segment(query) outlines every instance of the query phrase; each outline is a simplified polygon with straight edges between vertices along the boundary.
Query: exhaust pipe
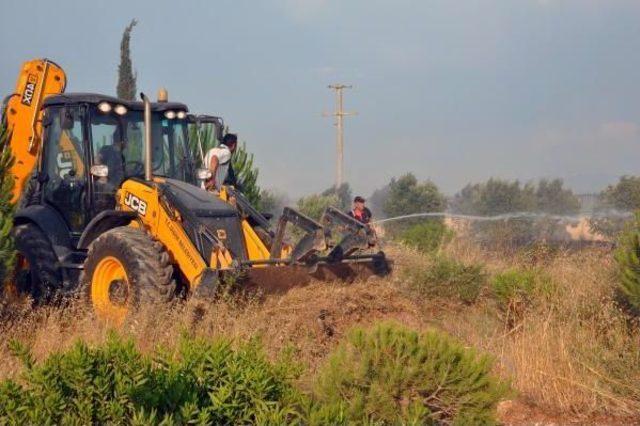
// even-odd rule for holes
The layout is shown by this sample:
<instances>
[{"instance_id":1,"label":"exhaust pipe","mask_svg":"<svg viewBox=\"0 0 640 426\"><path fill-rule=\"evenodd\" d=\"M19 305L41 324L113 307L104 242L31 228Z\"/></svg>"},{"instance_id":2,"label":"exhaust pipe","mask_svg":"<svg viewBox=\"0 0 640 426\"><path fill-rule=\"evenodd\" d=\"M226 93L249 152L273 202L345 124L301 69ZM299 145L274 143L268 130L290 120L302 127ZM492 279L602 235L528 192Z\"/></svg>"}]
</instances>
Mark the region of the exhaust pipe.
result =
<instances>
[{"instance_id":1,"label":"exhaust pipe","mask_svg":"<svg viewBox=\"0 0 640 426\"><path fill-rule=\"evenodd\" d=\"M151 103L148 98L145 94L141 92L140 95L144 103L144 123L145 127L144 134L144 146L145 164L144 162L145 180L148 181L153 181L152 166L152 148L151 115Z\"/></svg>"}]
</instances>

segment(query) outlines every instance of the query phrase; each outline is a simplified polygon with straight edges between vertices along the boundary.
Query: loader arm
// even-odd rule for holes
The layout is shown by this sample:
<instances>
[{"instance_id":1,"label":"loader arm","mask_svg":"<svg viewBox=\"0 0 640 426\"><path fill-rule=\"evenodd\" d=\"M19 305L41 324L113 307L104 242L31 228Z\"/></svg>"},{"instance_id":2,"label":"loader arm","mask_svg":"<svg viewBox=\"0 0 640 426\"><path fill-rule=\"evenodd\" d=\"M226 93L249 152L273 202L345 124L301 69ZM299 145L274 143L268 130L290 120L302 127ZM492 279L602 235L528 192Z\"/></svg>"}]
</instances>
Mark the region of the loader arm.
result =
<instances>
[{"instance_id":1,"label":"loader arm","mask_svg":"<svg viewBox=\"0 0 640 426\"><path fill-rule=\"evenodd\" d=\"M187 234L182 223L183 217L162 199L163 195L158 186L159 182L150 183L138 180L130 179L125 182L116 197L118 210L136 212L139 220L132 222L132 226L144 228L149 234L162 243L189 283L192 288L197 287L200 277L208 266L200 253Z\"/></svg>"}]
</instances>

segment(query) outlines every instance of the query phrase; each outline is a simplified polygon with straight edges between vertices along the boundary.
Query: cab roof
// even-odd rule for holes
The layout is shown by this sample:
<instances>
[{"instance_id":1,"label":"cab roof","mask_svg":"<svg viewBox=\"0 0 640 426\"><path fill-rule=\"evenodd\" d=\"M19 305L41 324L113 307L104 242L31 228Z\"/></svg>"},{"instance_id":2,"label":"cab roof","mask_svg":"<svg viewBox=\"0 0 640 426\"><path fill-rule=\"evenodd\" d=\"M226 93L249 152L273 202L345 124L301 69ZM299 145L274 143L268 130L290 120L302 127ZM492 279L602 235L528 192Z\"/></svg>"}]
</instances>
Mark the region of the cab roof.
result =
<instances>
[{"instance_id":1,"label":"cab roof","mask_svg":"<svg viewBox=\"0 0 640 426\"><path fill-rule=\"evenodd\" d=\"M90 93L65 93L61 94L49 96L43 101L43 107L62 105L67 105L84 103L93 104L98 104L102 102L107 102L113 105L123 105L130 110L138 110L142 111L144 108L144 103L141 101L129 101L106 95ZM188 108L185 104L176 102L151 102L151 110L161 112L171 110L183 111L188 112Z\"/></svg>"}]
</instances>

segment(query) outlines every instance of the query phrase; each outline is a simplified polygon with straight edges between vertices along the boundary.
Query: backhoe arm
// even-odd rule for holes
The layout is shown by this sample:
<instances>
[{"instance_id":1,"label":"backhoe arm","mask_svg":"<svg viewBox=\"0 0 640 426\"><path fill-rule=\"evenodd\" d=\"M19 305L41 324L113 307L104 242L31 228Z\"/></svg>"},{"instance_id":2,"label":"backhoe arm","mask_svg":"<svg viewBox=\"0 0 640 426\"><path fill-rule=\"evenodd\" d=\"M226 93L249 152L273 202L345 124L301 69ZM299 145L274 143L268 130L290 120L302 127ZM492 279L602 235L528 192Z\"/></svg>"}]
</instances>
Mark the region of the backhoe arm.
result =
<instances>
[{"instance_id":1,"label":"backhoe arm","mask_svg":"<svg viewBox=\"0 0 640 426\"><path fill-rule=\"evenodd\" d=\"M18 202L28 179L32 173L40 154L42 137L42 114L41 107L44 100L47 96L64 92L66 84L66 75L60 66L47 59L36 59L24 63L17 82L15 92L6 98L3 105L3 115L6 119L11 138L9 143L15 159L11 172L15 180L12 201L14 203Z\"/></svg>"}]
</instances>

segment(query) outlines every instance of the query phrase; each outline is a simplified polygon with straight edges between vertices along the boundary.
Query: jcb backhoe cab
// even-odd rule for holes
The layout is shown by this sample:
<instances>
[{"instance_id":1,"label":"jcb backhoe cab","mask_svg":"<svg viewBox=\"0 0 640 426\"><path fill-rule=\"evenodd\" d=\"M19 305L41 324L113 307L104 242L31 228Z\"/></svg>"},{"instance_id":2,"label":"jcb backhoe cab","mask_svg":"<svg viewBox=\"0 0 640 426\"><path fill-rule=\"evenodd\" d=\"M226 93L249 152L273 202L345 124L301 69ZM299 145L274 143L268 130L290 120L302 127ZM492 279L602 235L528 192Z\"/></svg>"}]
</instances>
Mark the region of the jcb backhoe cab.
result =
<instances>
[{"instance_id":1,"label":"jcb backhoe cab","mask_svg":"<svg viewBox=\"0 0 640 426\"><path fill-rule=\"evenodd\" d=\"M142 102L129 102L107 96L94 94L61 94L47 97L42 106L42 147L38 164L22 198L21 208L15 213L15 242L24 264L18 282L28 287L34 298L46 300L59 291L75 289L90 243L107 229L131 222L131 214L120 211L119 201L141 214L145 212L145 204L131 194L120 200L115 199L117 192L126 180L143 179L145 170L144 136L145 126ZM152 104L151 132L153 141L151 166L156 176L195 183L194 167L187 144L187 106L169 102Z\"/></svg>"}]
</instances>

